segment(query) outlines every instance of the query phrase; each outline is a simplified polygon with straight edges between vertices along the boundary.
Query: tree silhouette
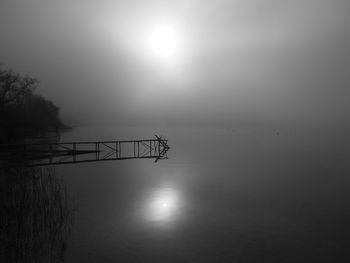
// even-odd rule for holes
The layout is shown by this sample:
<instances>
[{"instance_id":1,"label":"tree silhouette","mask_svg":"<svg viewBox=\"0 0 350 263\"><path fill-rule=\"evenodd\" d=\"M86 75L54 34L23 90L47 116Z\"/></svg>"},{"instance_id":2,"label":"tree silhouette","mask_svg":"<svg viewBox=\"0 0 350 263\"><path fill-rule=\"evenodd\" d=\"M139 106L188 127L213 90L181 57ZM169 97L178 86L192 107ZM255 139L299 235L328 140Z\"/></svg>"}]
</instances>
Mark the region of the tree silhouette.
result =
<instances>
[{"instance_id":1,"label":"tree silhouette","mask_svg":"<svg viewBox=\"0 0 350 263\"><path fill-rule=\"evenodd\" d=\"M7 142L13 142L48 132L57 132L70 128L63 124L59 116L59 108L52 102L39 95L33 93L39 82L36 79L29 76L23 76L10 70L0 68L0 143Z\"/></svg>"},{"instance_id":2,"label":"tree silhouette","mask_svg":"<svg viewBox=\"0 0 350 263\"><path fill-rule=\"evenodd\" d=\"M22 103L30 96L37 85L38 81L34 78L27 76L21 76L20 74L16 73L11 70L1 69L0 67L0 108L3 108L11 104L18 104Z\"/></svg>"}]
</instances>

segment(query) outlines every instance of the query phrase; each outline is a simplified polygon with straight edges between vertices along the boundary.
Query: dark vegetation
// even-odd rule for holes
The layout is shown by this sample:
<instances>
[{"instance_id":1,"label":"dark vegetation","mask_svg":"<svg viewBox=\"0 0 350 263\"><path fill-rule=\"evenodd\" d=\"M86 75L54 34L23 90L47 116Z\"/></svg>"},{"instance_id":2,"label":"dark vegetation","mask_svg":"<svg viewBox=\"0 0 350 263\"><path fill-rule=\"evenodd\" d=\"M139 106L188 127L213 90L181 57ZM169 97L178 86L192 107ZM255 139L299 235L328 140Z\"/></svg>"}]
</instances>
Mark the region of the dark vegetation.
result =
<instances>
[{"instance_id":1,"label":"dark vegetation","mask_svg":"<svg viewBox=\"0 0 350 263\"><path fill-rule=\"evenodd\" d=\"M64 262L67 245L67 240L72 223L74 210L73 205L67 195L67 191L62 179L56 177L52 168L30 168L21 166L23 156L7 156L5 151L5 155L0 155L0 262ZM0 144L26 142L34 139L57 140L59 133L70 128L62 123L59 116L59 108L52 102L34 93L39 81L31 77L21 75L10 70L0 68ZM13 168L3 168L9 166Z\"/></svg>"},{"instance_id":2,"label":"dark vegetation","mask_svg":"<svg viewBox=\"0 0 350 263\"><path fill-rule=\"evenodd\" d=\"M37 80L29 76L23 76L10 70L0 68L0 143L6 143L19 141L32 136L53 132L57 133L70 128L61 122L59 115L59 108L55 104L39 95L34 94L34 91L38 84Z\"/></svg>"},{"instance_id":3,"label":"dark vegetation","mask_svg":"<svg viewBox=\"0 0 350 263\"><path fill-rule=\"evenodd\" d=\"M0 249L0 262L8 263L17 262L64 262L67 245L67 240L73 222L76 205L67 195L67 190L63 181L55 175L53 168L32 168L18 167L9 169L0 169Z\"/></svg>"}]
</instances>

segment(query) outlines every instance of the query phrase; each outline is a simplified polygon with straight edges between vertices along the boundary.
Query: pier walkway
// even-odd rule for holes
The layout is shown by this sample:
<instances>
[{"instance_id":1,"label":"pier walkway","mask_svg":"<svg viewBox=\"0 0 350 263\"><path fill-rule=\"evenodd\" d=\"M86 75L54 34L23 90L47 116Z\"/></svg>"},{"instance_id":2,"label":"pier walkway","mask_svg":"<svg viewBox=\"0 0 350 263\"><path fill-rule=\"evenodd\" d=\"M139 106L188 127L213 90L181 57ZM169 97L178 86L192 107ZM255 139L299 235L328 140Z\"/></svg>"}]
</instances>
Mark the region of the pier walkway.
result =
<instances>
[{"instance_id":1,"label":"pier walkway","mask_svg":"<svg viewBox=\"0 0 350 263\"><path fill-rule=\"evenodd\" d=\"M26 166L40 166L62 164L66 164L103 161L112 160L143 159L153 159L157 162L158 160L167 159L167 152L170 148L168 145L168 140L160 137L156 135L154 139L131 140L117 141L73 142L44 143L34 144L6 144L0 145L0 157L8 159L21 161Z\"/></svg>"}]
</instances>

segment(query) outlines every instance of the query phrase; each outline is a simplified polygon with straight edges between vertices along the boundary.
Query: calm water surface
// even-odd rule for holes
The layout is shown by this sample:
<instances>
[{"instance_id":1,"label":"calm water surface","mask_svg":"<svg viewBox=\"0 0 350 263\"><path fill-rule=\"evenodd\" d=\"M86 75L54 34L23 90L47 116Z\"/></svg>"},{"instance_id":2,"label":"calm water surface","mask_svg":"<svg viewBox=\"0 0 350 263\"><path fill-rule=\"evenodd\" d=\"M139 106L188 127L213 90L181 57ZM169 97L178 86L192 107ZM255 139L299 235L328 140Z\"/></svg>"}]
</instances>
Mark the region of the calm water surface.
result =
<instances>
[{"instance_id":1,"label":"calm water surface","mask_svg":"<svg viewBox=\"0 0 350 263\"><path fill-rule=\"evenodd\" d=\"M56 173L63 176L71 196L78 199L79 208L75 216L75 223L68 241L67 262L261 262L328 262L335 258L347 263L350 258L348 250L350 229L348 224L350 217L349 152L344 143L331 134L318 134L313 131L260 129L225 130L203 129L168 129L88 128L84 127L63 135L61 141L110 140L153 138L155 133L164 135L170 141L169 159L155 163L151 160L113 161L57 166Z\"/></svg>"}]
</instances>

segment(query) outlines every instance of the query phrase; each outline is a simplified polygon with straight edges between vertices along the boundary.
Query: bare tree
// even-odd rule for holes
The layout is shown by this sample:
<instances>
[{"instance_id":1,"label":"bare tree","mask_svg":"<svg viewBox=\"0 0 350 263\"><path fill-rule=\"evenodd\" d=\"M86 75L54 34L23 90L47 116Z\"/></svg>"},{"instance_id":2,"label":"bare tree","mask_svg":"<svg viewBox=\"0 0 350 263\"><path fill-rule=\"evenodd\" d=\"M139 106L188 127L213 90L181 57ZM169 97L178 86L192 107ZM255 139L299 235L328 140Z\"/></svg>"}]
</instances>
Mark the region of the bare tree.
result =
<instances>
[{"instance_id":1,"label":"bare tree","mask_svg":"<svg viewBox=\"0 0 350 263\"><path fill-rule=\"evenodd\" d=\"M0 69L0 109L12 104L18 104L24 101L27 97L31 95L38 83L37 79L27 76L21 76L20 74L16 73L11 70Z\"/></svg>"}]
</instances>

